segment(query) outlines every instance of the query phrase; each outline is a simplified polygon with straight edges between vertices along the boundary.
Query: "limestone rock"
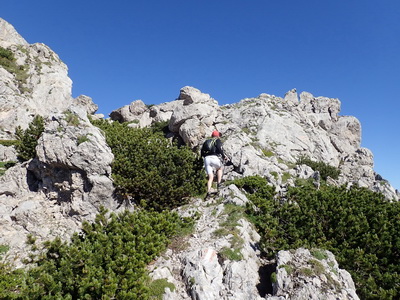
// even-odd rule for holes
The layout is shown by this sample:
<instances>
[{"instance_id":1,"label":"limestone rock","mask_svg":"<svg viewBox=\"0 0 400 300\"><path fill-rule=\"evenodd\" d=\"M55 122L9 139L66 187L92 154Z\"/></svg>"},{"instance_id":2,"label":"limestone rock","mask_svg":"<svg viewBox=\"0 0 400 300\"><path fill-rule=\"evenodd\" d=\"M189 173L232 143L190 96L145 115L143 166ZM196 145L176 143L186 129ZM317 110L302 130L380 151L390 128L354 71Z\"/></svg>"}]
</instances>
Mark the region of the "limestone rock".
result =
<instances>
[{"instance_id":1,"label":"limestone rock","mask_svg":"<svg viewBox=\"0 0 400 300\"><path fill-rule=\"evenodd\" d=\"M7 161L17 161L17 156L15 148L12 146L6 146L0 145L0 161L6 162Z\"/></svg>"},{"instance_id":2,"label":"limestone rock","mask_svg":"<svg viewBox=\"0 0 400 300\"><path fill-rule=\"evenodd\" d=\"M139 119L138 117L146 111L147 109L146 105L144 104L142 100L135 100L137 101L133 101L130 105L127 105L110 113L110 118L115 121L124 122L129 122L138 121Z\"/></svg>"},{"instance_id":3,"label":"limestone rock","mask_svg":"<svg viewBox=\"0 0 400 300\"><path fill-rule=\"evenodd\" d=\"M177 106L173 112L169 125L169 129L174 133L178 133L187 145L192 148L198 145L201 140L210 135L213 129L213 125L219 114L219 107L216 101L207 94L203 94L197 89L190 87L185 87L181 89L179 98L177 100L181 102L181 105Z\"/></svg>"},{"instance_id":4,"label":"limestone rock","mask_svg":"<svg viewBox=\"0 0 400 300\"><path fill-rule=\"evenodd\" d=\"M44 131L38 142L37 150L37 158L10 168L0 179L0 222L8 233L0 237L0 244L10 245L11 251L18 258L15 263L20 264L21 260L27 254L25 241L28 234L33 234L41 242L59 236L66 239L75 232L79 231L84 220L93 221L101 206L116 211L118 203L113 199L113 184L110 177L113 155L99 129L91 125L86 115L86 109L82 107L72 107L64 114L58 114L47 120Z\"/></svg>"},{"instance_id":5,"label":"limestone rock","mask_svg":"<svg viewBox=\"0 0 400 300\"><path fill-rule=\"evenodd\" d=\"M67 108L72 102L71 92L72 82L67 73L68 71L67 67L53 51L47 46L41 43L29 44L17 33L13 27L4 20L0 18L0 46L9 49L14 55L17 65L21 68L25 70L25 74L19 82L15 76L2 67L0 67L0 129L0 138L7 139L12 139L16 127L19 126L26 128L35 115L48 116L55 112L61 112Z\"/></svg>"},{"instance_id":6,"label":"limestone rock","mask_svg":"<svg viewBox=\"0 0 400 300\"><path fill-rule=\"evenodd\" d=\"M0 45L14 44L21 45L28 45L27 41L21 36L18 33L13 26L4 20L4 19L0 18Z\"/></svg>"},{"instance_id":7,"label":"limestone rock","mask_svg":"<svg viewBox=\"0 0 400 300\"><path fill-rule=\"evenodd\" d=\"M237 235L236 239L231 235L216 237L217 229L224 230L219 226L227 216L224 212L224 205L213 202L204 202L200 199L195 199L190 205L178 210L182 216L200 216L197 222L195 231L188 240L178 242L176 250L170 250L150 266L151 276L155 279L162 276L175 285L176 289L173 293L167 292L169 298L174 300L189 299L206 299L255 300L262 299L257 288L260 281L259 270L263 264L257 244L260 238L248 221L243 219L238 220L238 225L235 231ZM222 254L225 249L236 248L242 258L238 260L232 260ZM247 198L237 190L235 197L242 199ZM228 187L220 193L228 194L232 187ZM167 267L170 272L164 272Z\"/></svg>"},{"instance_id":8,"label":"limestone rock","mask_svg":"<svg viewBox=\"0 0 400 300\"><path fill-rule=\"evenodd\" d=\"M92 98L89 97L84 95L81 95L74 99L74 102L79 106L83 106L86 110L88 114L92 115L96 113L98 109L98 105L93 102Z\"/></svg>"},{"instance_id":9,"label":"limestone rock","mask_svg":"<svg viewBox=\"0 0 400 300\"><path fill-rule=\"evenodd\" d=\"M329 299L333 300L338 299L359 299L356 293L354 283L349 273L339 268L334 256L331 252L323 250L314 249L314 255L307 249L300 248L294 251L279 251L277 255L276 281L274 284L274 296L278 296L284 299L302 300L303 299ZM276 298L265 298L271 300Z\"/></svg>"}]
</instances>

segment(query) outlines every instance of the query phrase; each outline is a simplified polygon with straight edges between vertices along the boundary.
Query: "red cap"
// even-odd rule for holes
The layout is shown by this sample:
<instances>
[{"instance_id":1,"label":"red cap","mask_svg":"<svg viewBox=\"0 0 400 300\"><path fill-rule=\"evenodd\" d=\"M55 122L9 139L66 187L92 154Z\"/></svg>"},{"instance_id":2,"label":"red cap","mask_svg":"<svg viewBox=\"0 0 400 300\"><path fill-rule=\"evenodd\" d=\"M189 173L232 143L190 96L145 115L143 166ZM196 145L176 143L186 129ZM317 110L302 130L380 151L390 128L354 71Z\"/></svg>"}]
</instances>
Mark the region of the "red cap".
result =
<instances>
[{"instance_id":1,"label":"red cap","mask_svg":"<svg viewBox=\"0 0 400 300\"><path fill-rule=\"evenodd\" d=\"M214 137L220 137L220 133L216 130L213 131L211 136Z\"/></svg>"}]
</instances>

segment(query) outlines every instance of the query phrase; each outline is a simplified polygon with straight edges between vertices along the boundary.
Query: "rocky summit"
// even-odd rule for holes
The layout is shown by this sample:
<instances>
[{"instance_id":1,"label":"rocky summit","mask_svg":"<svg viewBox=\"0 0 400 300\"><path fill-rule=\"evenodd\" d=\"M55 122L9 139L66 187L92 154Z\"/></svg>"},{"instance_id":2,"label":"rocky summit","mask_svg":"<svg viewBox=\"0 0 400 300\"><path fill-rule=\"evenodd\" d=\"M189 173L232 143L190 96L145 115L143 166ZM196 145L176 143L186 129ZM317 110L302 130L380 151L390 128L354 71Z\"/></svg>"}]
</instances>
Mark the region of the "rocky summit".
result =
<instances>
[{"instance_id":1,"label":"rocky summit","mask_svg":"<svg viewBox=\"0 0 400 300\"><path fill-rule=\"evenodd\" d=\"M25 130L36 114L44 118L45 128L39 139L34 158L7 169L0 179L0 245L10 246L8 258L19 268L23 265L22 259L27 255L26 237L33 234L40 242L61 236L65 241L75 232L79 231L83 221L93 221L101 206L113 211L127 209L114 195L111 166L114 156L101 131L90 123L88 116L95 119L104 117L96 114L97 106L88 96L83 95L74 99L71 95L72 82L67 73L69 69L49 47L41 43L28 44L11 25L0 18L0 46L13 54L19 73L0 65L0 140L14 140L17 126ZM158 122L168 122L168 136L178 139L196 152L215 128L222 134L225 152L232 162L224 169L224 181L256 175L264 178L281 194L298 179L316 178L316 172L309 166L298 163L300 157L306 157L314 161L323 162L340 170L338 178L327 178L328 185L357 185L381 193L390 201L399 201L400 194L380 175L375 172L372 151L361 146L361 123L354 117L340 115L340 99L317 97L307 92L288 91L284 97L264 94L229 105L219 105L217 100L193 87L185 86L179 92L176 100L148 107L140 99L110 113L110 122L128 122L131 127L146 127ZM263 258L259 244L259 236L251 224L243 218L237 221L237 234L244 243L240 251L241 260L220 259L220 251L232 247L232 235L218 236L213 234L227 216L224 208L228 205L245 206L248 200L245 193L232 183L220 189L219 201L204 202L201 198L193 198L188 205L177 210L183 216L198 215L195 232L186 238L185 246L169 249L148 267L152 279L166 278L175 285L176 290L165 289L164 299L241 299L358 299L352 278L347 271L340 269L332 253L328 251L317 263L308 249L303 248L278 252L275 262L276 281L270 284L271 262ZM18 161L14 146L5 143L0 146L0 161ZM297 270L310 265L310 260L319 266L319 272L312 277L278 266L289 266Z\"/></svg>"}]
</instances>

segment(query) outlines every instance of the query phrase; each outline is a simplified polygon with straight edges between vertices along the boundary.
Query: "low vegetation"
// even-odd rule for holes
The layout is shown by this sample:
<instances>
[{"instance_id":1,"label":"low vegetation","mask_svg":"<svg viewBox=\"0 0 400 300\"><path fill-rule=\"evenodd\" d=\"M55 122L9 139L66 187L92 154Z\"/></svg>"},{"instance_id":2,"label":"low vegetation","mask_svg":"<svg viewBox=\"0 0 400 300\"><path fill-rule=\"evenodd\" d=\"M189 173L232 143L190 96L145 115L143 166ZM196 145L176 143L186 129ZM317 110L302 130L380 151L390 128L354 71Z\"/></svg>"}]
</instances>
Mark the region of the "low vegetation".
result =
<instances>
[{"instance_id":1,"label":"low vegetation","mask_svg":"<svg viewBox=\"0 0 400 300\"><path fill-rule=\"evenodd\" d=\"M265 179L256 176L237 180L237 185L242 187L246 191L253 205L248 205L247 210L249 217L255 224L261 236L261 244L267 255L273 257L278 250L285 249L295 249L300 247L325 249L333 252L341 267L349 271L355 281L358 293L361 299L397 299L400 295L400 239L398 232L400 225L400 202L388 202L382 195L363 188L354 187L348 190L345 186L339 187L323 185L318 191L310 184L290 188L286 197L280 201L274 200L274 194ZM317 258L321 257L321 253L313 253Z\"/></svg>"},{"instance_id":2,"label":"low vegetation","mask_svg":"<svg viewBox=\"0 0 400 300\"><path fill-rule=\"evenodd\" d=\"M0 299L148 299L152 296L159 296L160 285L174 288L167 282L151 282L147 274L146 265L156 258L167 246L170 239L184 228L191 225L178 217L177 213L139 210L132 213L127 211L117 215L113 213L108 215L106 210L102 210L93 224L84 223L81 233L74 234L70 242L63 242L59 239L46 242L43 250L36 255L32 255L27 270L13 271L5 265L0 265Z\"/></svg>"},{"instance_id":3,"label":"low vegetation","mask_svg":"<svg viewBox=\"0 0 400 300\"><path fill-rule=\"evenodd\" d=\"M340 174L340 170L339 169L335 167L319 161L314 161L306 157L302 156L297 160L297 164L299 165L304 164L310 167L315 171L319 171L320 175L323 180L327 180L328 177L330 177L337 180Z\"/></svg>"},{"instance_id":4,"label":"low vegetation","mask_svg":"<svg viewBox=\"0 0 400 300\"><path fill-rule=\"evenodd\" d=\"M37 114L34 118L27 129L23 130L20 126L17 127L15 134L18 142L15 146L17 153L17 158L21 161L28 161L36 156L36 147L38 143L38 139L39 139L44 130L44 118Z\"/></svg>"},{"instance_id":5,"label":"low vegetation","mask_svg":"<svg viewBox=\"0 0 400 300\"><path fill-rule=\"evenodd\" d=\"M186 204L190 196L203 193L205 188L205 177L202 168L202 159L195 156L191 149L185 146L179 147L165 138L160 130L162 126L141 129L128 127L128 125L116 122L110 123L104 120L93 122L105 132L106 140L114 155L114 161L112 165L112 175L119 194L132 199L141 206L158 210L170 209Z\"/></svg>"},{"instance_id":6,"label":"low vegetation","mask_svg":"<svg viewBox=\"0 0 400 300\"><path fill-rule=\"evenodd\" d=\"M18 84L18 87L21 93L28 92L29 90L24 87L26 83L28 76L27 70L27 66L17 64L13 53L11 50L0 47L0 66L1 66L6 70L11 73L15 75L15 78Z\"/></svg>"}]
</instances>

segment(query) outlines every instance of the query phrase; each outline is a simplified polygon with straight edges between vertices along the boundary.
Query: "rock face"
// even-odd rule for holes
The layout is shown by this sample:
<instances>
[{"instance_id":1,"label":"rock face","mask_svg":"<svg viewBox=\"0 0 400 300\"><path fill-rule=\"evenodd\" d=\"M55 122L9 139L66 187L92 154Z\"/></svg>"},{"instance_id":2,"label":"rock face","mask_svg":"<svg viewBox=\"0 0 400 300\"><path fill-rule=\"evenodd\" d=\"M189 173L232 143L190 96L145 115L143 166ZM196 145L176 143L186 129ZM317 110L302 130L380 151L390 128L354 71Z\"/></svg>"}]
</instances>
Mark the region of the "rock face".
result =
<instances>
[{"instance_id":1,"label":"rock face","mask_svg":"<svg viewBox=\"0 0 400 300\"><path fill-rule=\"evenodd\" d=\"M1 229L0 244L9 245L18 265L27 252L26 238L29 233L35 235L39 241L59 236L67 238L74 232L79 231L84 220L93 220L101 205L114 210L118 204L113 198L113 185L110 177L113 155L99 129L91 125L86 115L96 113L97 107L89 97L83 95L74 100L71 95L72 82L67 74L67 67L52 50L43 44L28 44L7 21L0 19L0 46L11 51L16 59L16 64L22 69L26 70L22 79L0 66L0 140L12 140L17 126L26 128L36 114L43 116L45 121L45 129L38 142L37 157L32 160L11 168L0 178L0 225ZM0 145L0 161L17 161L14 148Z\"/></svg>"},{"instance_id":2,"label":"rock face","mask_svg":"<svg viewBox=\"0 0 400 300\"><path fill-rule=\"evenodd\" d=\"M46 116L55 112L65 110L73 101L71 94L72 83L67 74L67 67L60 59L50 48L43 44L38 43L29 45L14 31L3 19L0 23L0 32L9 32L0 39L0 46L11 50L16 58L16 64L25 70L22 79L18 79L16 75L8 72L1 67L0 98L0 137L5 138L11 138L15 127L18 125L25 129L36 114ZM8 37L12 37L12 41L2 39Z\"/></svg>"},{"instance_id":3,"label":"rock face","mask_svg":"<svg viewBox=\"0 0 400 300\"><path fill-rule=\"evenodd\" d=\"M28 45L27 41L21 36L18 33L13 26L4 20L0 18L0 41L5 44L14 45Z\"/></svg>"},{"instance_id":4,"label":"rock face","mask_svg":"<svg viewBox=\"0 0 400 300\"><path fill-rule=\"evenodd\" d=\"M78 107L70 107L67 115L61 114L55 115L46 122L45 130L38 142L37 151L37 157L25 163L9 169L4 176L0 177L0 203L2 234L0 238L0 244L11 245L15 256L23 258L26 253L26 238L28 234L34 234L39 241L61 236L66 239L73 233L79 231L83 220L93 221L101 206L111 209L116 211L118 203L113 199L113 185L110 177L113 155L99 129L91 125L86 116L86 111ZM77 121L73 124L69 124L71 116Z\"/></svg>"}]
</instances>

